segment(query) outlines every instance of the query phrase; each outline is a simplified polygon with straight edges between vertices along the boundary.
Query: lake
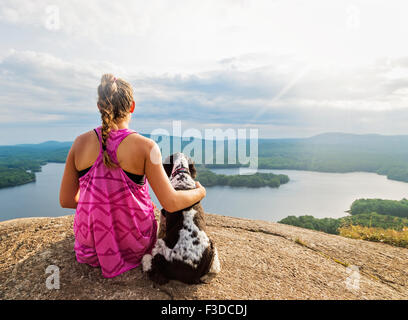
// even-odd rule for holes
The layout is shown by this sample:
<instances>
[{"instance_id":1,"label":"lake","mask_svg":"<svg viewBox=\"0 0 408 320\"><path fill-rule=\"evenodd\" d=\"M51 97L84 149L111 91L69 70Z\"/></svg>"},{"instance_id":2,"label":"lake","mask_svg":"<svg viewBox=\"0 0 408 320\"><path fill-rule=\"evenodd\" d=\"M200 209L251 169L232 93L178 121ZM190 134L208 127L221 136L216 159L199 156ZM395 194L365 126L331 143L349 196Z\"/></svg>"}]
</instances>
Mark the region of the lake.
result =
<instances>
[{"instance_id":1,"label":"lake","mask_svg":"<svg viewBox=\"0 0 408 320\"><path fill-rule=\"evenodd\" d=\"M378 198L399 200L405 197L408 198L408 183L389 180L384 176L371 173L358 172L352 173L326 173L290 170L260 170L260 172L269 172L287 174L291 180L278 188L237 188L216 186L207 188L207 195L202 203L206 212L217 213L223 215L271 221L277 221L289 215L312 215L319 218L328 217L338 218L347 215L344 211L348 210L352 202L358 198ZM59 216L73 214L75 210L59 208L59 191L64 165L59 163L50 163L42 167L42 171L36 174L37 182L0 190L0 221L24 217L30 217ZM238 169L217 169L213 172L225 174L236 174ZM158 205L157 200L153 193L152 198Z\"/></svg>"}]
</instances>

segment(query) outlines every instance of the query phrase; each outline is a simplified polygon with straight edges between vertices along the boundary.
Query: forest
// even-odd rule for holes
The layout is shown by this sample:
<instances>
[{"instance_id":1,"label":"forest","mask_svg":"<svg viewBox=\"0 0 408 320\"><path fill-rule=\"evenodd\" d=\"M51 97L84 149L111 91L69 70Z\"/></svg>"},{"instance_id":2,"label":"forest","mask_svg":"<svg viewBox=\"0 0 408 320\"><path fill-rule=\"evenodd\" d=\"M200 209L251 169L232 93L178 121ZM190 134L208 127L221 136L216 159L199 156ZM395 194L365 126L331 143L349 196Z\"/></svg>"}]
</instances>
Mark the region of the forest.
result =
<instances>
[{"instance_id":1,"label":"forest","mask_svg":"<svg viewBox=\"0 0 408 320\"><path fill-rule=\"evenodd\" d=\"M70 142L60 142L51 141L40 144L8 146L0 146L0 188L9 187L31 182L35 180L35 172L40 172L42 166L49 162L55 162L64 163L71 144ZM215 174L203 166L197 165L198 176L197 179L205 186L209 187L217 185L236 187L249 187L253 188L262 187L271 187L276 188L289 181L289 177L285 175L277 175L270 173L257 173L253 175L231 175L231 176Z\"/></svg>"},{"instance_id":2,"label":"forest","mask_svg":"<svg viewBox=\"0 0 408 320\"><path fill-rule=\"evenodd\" d=\"M304 139L271 139L259 141L259 168L270 169L288 169L303 170L325 172L337 172L341 173L350 172L371 172L386 175L388 179L403 181L408 182L408 136L355 135L351 134L333 133L328 133Z\"/></svg>"},{"instance_id":3,"label":"forest","mask_svg":"<svg viewBox=\"0 0 408 320\"><path fill-rule=\"evenodd\" d=\"M408 136L386 136L370 134L362 135L339 133L327 133L308 138L278 139L258 139L258 169L280 169L343 173L350 172L369 172L384 175L389 179L408 182ZM224 146L224 164L210 164L206 163L206 167L213 168L237 167L241 166L236 158L237 164L228 164L226 155L228 146L225 141ZM247 140L247 151L251 143Z\"/></svg>"},{"instance_id":4,"label":"forest","mask_svg":"<svg viewBox=\"0 0 408 320\"><path fill-rule=\"evenodd\" d=\"M380 214L373 212L369 213L362 213L357 215L344 217L336 219L332 218L315 218L312 216L308 215L296 217L297 216L289 216L277 222L300 227L332 234L339 234L339 228L346 227L351 225L356 226L360 226L372 228L393 229L391 230L401 231L404 227L408 227L408 219L404 218Z\"/></svg>"},{"instance_id":5,"label":"forest","mask_svg":"<svg viewBox=\"0 0 408 320\"><path fill-rule=\"evenodd\" d=\"M408 227L408 199L396 200L370 199L356 199L351 205L349 212L350 216L343 217L338 219L328 218L319 219L309 215L296 217L294 216L289 216L279 221L279 223L283 223L324 232L334 234L339 234L339 228L350 225L357 225L365 227L370 227L396 230L401 231L404 227Z\"/></svg>"},{"instance_id":6,"label":"forest","mask_svg":"<svg viewBox=\"0 0 408 320\"><path fill-rule=\"evenodd\" d=\"M391 216L408 218L408 200L406 199L398 200L400 201L394 200L372 199L356 199L352 204L349 213L354 216L360 215L366 213L375 212L382 215L387 215Z\"/></svg>"},{"instance_id":7,"label":"forest","mask_svg":"<svg viewBox=\"0 0 408 320\"><path fill-rule=\"evenodd\" d=\"M56 142L50 141L41 144L6 146L0 146L0 188L11 187L35 181L35 172L40 172L42 166L49 162L57 162L64 163L66 159L66 156L72 142Z\"/></svg>"},{"instance_id":8,"label":"forest","mask_svg":"<svg viewBox=\"0 0 408 320\"><path fill-rule=\"evenodd\" d=\"M390 179L408 182L408 136L359 135L339 133L327 133L308 138L290 139L258 139L258 169L283 169L304 170L324 172L354 172L358 171L378 173L386 176ZM72 142L63 142L50 141L39 144L32 144L8 146L0 146L0 186L5 187L33 181L33 177L26 171L37 172L41 170L41 166L49 162L64 162ZM203 179L207 181L208 185L227 183L226 185L240 185L245 180L245 184L258 186L270 184L276 186L278 179L257 176L251 179L247 177L235 178L215 177L208 172L202 175ZM224 164L215 164L215 154L212 163L206 163L205 167L210 168L246 166L238 164L228 164L227 160L228 148L227 141L224 141ZM181 143L182 148L193 140L188 140ZM201 164L205 158L205 148L203 148ZM170 137L169 142L172 147L174 137ZM202 146L206 145L209 141L201 140ZM156 141L161 141L156 137L145 135L152 138ZM247 150L249 150L250 142L246 140ZM284 183L284 178L279 178L280 183Z\"/></svg>"},{"instance_id":9,"label":"forest","mask_svg":"<svg viewBox=\"0 0 408 320\"><path fill-rule=\"evenodd\" d=\"M203 186L207 187L216 186L247 187L251 188L268 187L276 188L283 184L289 182L289 176L281 174L277 175L270 173L257 173L249 175L230 175L216 174L208 169L197 166L197 179Z\"/></svg>"}]
</instances>

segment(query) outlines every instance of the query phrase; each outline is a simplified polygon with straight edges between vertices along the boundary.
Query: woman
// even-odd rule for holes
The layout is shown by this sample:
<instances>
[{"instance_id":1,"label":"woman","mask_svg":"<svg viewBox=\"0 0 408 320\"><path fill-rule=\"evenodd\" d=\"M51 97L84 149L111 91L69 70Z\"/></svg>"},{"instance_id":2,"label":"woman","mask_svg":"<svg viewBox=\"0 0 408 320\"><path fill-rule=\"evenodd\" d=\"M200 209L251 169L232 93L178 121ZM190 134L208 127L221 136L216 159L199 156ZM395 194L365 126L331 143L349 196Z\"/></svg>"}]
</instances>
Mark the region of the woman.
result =
<instances>
[{"instance_id":1,"label":"woman","mask_svg":"<svg viewBox=\"0 0 408 320\"><path fill-rule=\"evenodd\" d=\"M60 191L60 203L63 208L76 208L74 221L75 249L77 261L96 267L101 266L103 277L114 277L139 265L144 254L150 253L156 241L157 225L154 215L154 206L149 196L147 180L165 211L174 212L192 205L205 197L206 191L197 181L197 189L176 192L170 183L162 164L160 150L153 140L144 137L129 129L128 126L135 107L131 85L122 79L116 79L112 74L104 74L98 89L98 108L101 114L102 125L77 137L68 154Z\"/></svg>"}]
</instances>

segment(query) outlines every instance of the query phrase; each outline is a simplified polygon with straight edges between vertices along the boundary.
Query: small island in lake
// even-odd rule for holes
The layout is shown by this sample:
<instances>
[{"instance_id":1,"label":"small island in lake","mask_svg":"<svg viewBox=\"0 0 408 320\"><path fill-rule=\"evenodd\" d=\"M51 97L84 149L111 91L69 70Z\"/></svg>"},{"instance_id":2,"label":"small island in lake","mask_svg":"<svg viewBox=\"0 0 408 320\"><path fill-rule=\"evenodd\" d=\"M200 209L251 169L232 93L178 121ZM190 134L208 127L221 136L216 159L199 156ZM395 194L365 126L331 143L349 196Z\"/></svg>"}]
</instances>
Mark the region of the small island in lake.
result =
<instances>
[{"instance_id":1,"label":"small island in lake","mask_svg":"<svg viewBox=\"0 0 408 320\"><path fill-rule=\"evenodd\" d=\"M308 171L344 173L349 172L371 172L387 176L387 179L408 182L408 136L361 135L338 133L328 133L306 138L276 139L259 139L258 169L293 170L304 170ZM64 163L72 142L47 141L39 144L24 144L9 146L0 146L0 188L18 185L35 181L34 173L40 171L42 165L51 162ZM210 171L200 172L198 179L205 186L226 185L236 187L276 187L289 181L287 176L260 173L253 175L226 176L216 174ZM223 164L206 164L204 169L213 168L232 168L243 167L247 165L231 164L227 161ZM228 158L228 151L224 148L224 159ZM171 146L175 137L171 136L169 140ZM203 148L202 159L207 159ZM201 140L203 146L207 144L206 140ZM184 147L191 141L181 143ZM143 135L150 138L150 135Z\"/></svg>"},{"instance_id":2,"label":"small island in lake","mask_svg":"<svg viewBox=\"0 0 408 320\"><path fill-rule=\"evenodd\" d=\"M200 181L201 184L206 187L217 186L245 187L254 188L267 187L278 188L281 184L289 183L289 178L287 175L279 174L278 175L271 173L258 173L247 175L231 175L217 174L213 172L208 169L201 167L197 167L197 176L196 180Z\"/></svg>"}]
</instances>

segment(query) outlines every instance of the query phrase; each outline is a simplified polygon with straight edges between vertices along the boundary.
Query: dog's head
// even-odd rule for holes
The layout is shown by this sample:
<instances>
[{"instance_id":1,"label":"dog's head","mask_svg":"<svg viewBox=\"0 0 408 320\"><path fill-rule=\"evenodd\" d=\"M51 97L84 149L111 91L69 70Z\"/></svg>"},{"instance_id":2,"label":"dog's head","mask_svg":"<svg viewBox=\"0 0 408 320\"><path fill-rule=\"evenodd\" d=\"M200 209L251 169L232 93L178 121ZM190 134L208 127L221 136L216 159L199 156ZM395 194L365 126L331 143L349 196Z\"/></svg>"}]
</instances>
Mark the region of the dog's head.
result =
<instances>
[{"instance_id":1,"label":"dog's head","mask_svg":"<svg viewBox=\"0 0 408 320\"><path fill-rule=\"evenodd\" d=\"M170 180L173 187L177 190L185 190L192 189L196 188L194 179L196 176L196 169L192 160L188 157L182 153L178 152L173 154L166 158L163 164L165 170Z\"/></svg>"}]
</instances>

